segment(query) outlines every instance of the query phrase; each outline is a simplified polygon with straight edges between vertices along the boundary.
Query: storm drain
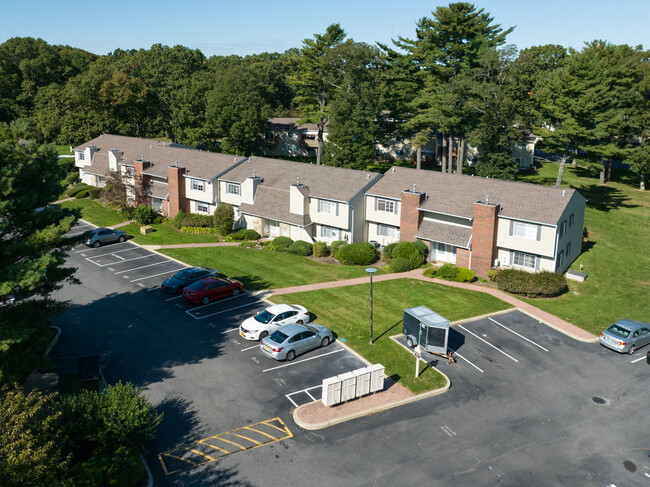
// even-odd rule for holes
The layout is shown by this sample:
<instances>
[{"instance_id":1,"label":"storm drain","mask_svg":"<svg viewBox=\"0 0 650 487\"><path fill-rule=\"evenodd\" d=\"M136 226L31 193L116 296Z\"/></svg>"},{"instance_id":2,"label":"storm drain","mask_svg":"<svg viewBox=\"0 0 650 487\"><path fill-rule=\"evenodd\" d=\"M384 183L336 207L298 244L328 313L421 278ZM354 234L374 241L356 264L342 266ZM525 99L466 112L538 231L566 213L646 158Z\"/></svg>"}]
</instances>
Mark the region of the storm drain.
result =
<instances>
[{"instance_id":1,"label":"storm drain","mask_svg":"<svg viewBox=\"0 0 650 487\"><path fill-rule=\"evenodd\" d=\"M600 397L596 396L594 396L593 398L592 396L592 401L597 404L605 404L606 402L606 400Z\"/></svg>"}]
</instances>

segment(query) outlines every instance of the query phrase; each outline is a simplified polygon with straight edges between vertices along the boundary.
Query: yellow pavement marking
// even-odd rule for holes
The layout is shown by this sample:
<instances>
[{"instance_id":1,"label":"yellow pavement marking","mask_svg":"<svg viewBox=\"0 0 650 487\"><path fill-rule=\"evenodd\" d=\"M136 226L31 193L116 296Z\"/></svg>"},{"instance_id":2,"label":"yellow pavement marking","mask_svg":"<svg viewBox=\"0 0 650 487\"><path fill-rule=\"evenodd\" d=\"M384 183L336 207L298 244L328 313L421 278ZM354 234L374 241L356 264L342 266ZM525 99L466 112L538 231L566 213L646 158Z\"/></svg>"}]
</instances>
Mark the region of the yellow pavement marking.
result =
<instances>
[{"instance_id":1,"label":"yellow pavement marking","mask_svg":"<svg viewBox=\"0 0 650 487\"><path fill-rule=\"evenodd\" d=\"M265 445L293 437L292 432L279 417L271 419L236 429L196 441L187 445L181 446L158 455L159 460L166 475L170 475L206 464L220 459L233 453L249 450ZM238 450L232 452L212 444L213 439L236 446ZM254 444L248 447L239 444L223 437L228 435L244 439ZM211 452L214 456L204 453L197 449L199 446L212 448ZM252 438L253 433L259 435L259 439ZM214 454L218 452L223 453L219 456ZM264 427L269 432L261 431ZM276 432L281 434L273 436ZM247 437L242 433L248 433Z\"/></svg>"}]
</instances>

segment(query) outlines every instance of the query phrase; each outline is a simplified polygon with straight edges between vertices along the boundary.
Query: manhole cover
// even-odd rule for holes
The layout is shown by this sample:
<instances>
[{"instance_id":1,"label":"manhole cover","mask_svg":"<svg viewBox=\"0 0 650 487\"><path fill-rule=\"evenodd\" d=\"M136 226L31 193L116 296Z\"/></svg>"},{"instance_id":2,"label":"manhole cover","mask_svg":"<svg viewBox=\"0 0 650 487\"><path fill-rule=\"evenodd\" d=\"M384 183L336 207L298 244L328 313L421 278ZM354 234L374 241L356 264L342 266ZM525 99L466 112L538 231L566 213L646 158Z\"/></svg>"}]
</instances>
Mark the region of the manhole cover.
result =
<instances>
[{"instance_id":1,"label":"manhole cover","mask_svg":"<svg viewBox=\"0 0 650 487\"><path fill-rule=\"evenodd\" d=\"M604 404L606 403L605 399L602 398L597 396L593 396L595 397L592 397L592 401L596 403L597 404Z\"/></svg>"},{"instance_id":2,"label":"manhole cover","mask_svg":"<svg viewBox=\"0 0 650 487\"><path fill-rule=\"evenodd\" d=\"M629 471L631 472L635 472L637 470L637 466L632 462L628 460L627 460L623 462L624 467Z\"/></svg>"}]
</instances>

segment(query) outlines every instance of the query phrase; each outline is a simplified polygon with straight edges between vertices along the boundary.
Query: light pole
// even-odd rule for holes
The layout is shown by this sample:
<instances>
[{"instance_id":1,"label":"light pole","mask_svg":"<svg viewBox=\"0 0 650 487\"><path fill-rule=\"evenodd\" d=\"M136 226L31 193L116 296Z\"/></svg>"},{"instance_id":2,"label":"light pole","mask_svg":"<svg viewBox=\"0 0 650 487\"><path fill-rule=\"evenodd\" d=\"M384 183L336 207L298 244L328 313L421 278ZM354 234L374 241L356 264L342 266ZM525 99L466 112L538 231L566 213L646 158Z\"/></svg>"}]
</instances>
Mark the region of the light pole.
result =
<instances>
[{"instance_id":1,"label":"light pole","mask_svg":"<svg viewBox=\"0 0 650 487\"><path fill-rule=\"evenodd\" d=\"M372 278L374 273L378 271L376 270L378 269L370 267L371 268L366 268L366 272L368 272L370 279L370 344L373 344L373 305Z\"/></svg>"}]
</instances>

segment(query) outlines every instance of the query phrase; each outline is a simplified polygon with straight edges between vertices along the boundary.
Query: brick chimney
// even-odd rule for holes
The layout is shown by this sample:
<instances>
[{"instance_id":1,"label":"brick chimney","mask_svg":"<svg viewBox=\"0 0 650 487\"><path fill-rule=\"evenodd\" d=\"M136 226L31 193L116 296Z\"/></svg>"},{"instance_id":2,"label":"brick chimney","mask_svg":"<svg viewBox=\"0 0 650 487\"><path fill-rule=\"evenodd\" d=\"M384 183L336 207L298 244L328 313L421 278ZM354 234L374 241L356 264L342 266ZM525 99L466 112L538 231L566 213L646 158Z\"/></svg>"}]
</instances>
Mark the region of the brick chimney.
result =
<instances>
[{"instance_id":1,"label":"brick chimney","mask_svg":"<svg viewBox=\"0 0 650 487\"><path fill-rule=\"evenodd\" d=\"M185 196L185 179L183 176L186 168L176 165L168 167L168 182L169 204L168 217L173 218L181 209L185 212L189 212L189 203Z\"/></svg>"},{"instance_id":2,"label":"brick chimney","mask_svg":"<svg viewBox=\"0 0 650 487\"><path fill-rule=\"evenodd\" d=\"M475 271L476 275L483 278L487 277L487 272L492 266L496 253L497 217L500 209L500 205L481 202L474 203L473 216L471 265L471 269Z\"/></svg>"},{"instance_id":3,"label":"brick chimney","mask_svg":"<svg viewBox=\"0 0 650 487\"><path fill-rule=\"evenodd\" d=\"M134 175L135 193L136 197L143 193L143 187L149 185L150 181L150 177L142 172L147 168L151 166L151 161L145 161L143 156L142 160L134 160ZM135 201L134 204L138 204Z\"/></svg>"},{"instance_id":4,"label":"brick chimney","mask_svg":"<svg viewBox=\"0 0 650 487\"><path fill-rule=\"evenodd\" d=\"M415 184L413 190L414 191L406 190L401 193L400 231L400 241L412 241L416 240L416 237L422 218L418 208L426 195L425 193L420 193L415 191Z\"/></svg>"}]
</instances>

